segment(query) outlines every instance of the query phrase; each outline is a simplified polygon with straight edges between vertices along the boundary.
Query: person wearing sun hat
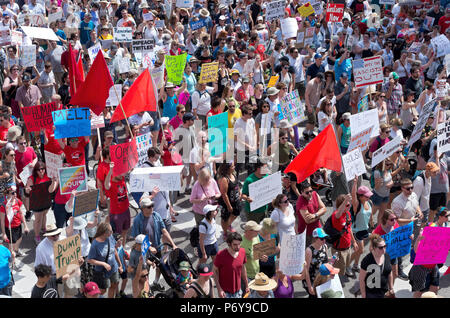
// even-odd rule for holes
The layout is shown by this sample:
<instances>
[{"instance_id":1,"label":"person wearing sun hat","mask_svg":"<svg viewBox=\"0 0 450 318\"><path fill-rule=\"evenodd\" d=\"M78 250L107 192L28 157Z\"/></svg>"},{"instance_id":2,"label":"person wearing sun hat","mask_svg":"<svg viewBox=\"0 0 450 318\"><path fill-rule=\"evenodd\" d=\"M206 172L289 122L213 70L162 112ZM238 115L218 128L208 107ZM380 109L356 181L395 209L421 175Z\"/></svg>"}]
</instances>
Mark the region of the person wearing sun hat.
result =
<instances>
[{"instance_id":1,"label":"person wearing sun hat","mask_svg":"<svg viewBox=\"0 0 450 318\"><path fill-rule=\"evenodd\" d=\"M198 278L192 282L184 297L185 298L214 298L214 294L213 283L211 277L213 273L211 265L204 263L199 263L197 266L197 270Z\"/></svg>"},{"instance_id":2,"label":"person wearing sun hat","mask_svg":"<svg viewBox=\"0 0 450 318\"><path fill-rule=\"evenodd\" d=\"M252 290L250 294L249 298L274 298L274 295L272 290L277 287L277 282L273 279L269 278L266 274L262 273L257 273L254 280L250 281L248 287Z\"/></svg>"},{"instance_id":3,"label":"person wearing sun hat","mask_svg":"<svg viewBox=\"0 0 450 318\"><path fill-rule=\"evenodd\" d=\"M254 259L253 254L253 246L261 242L258 235L262 228L263 227L256 222L251 220L240 226L244 229L244 233L242 237L242 241L241 246L245 249L246 253L247 262L245 264L246 269L249 280L253 279L258 272L260 272L259 259ZM268 261L267 255L263 255L260 259L266 262Z\"/></svg>"},{"instance_id":4,"label":"person wearing sun hat","mask_svg":"<svg viewBox=\"0 0 450 318\"><path fill-rule=\"evenodd\" d=\"M51 266L53 274L56 274L56 269L54 259L54 243L60 239L60 235L62 231L62 228L57 228L55 224L48 224L46 227L46 231L44 235L42 235L46 238L42 240L36 248L36 255L35 259L34 266L41 264Z\"/></svg>"}]
</instances>

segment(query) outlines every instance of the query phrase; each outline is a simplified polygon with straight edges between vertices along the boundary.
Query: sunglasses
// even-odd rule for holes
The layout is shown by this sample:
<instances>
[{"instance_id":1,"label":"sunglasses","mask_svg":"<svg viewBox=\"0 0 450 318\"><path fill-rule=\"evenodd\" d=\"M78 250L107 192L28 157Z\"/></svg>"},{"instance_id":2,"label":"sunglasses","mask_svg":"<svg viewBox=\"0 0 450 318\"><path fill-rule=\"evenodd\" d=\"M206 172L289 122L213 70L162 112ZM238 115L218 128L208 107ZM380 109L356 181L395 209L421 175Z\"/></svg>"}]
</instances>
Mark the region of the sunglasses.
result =
<instances>
[{"instance_id":1,"label":"sunglasses","mask_svg":"<svg viewBox=\"0 0 450 318\"><path fill-rule=\"evenodd\" d=\"M16 155L14 154L10 154L8 155L14 157Z\"/></svg>"},{"instance_id":2,"label":"sunglasses","mask_svg":"<svg viewBox=\"0 0 450 318\"><path fill-rule=\"evenodd\" d=\"M28 143L25 142L21 142L23 143L19 143L19 145L26 145Z\"/></svg>"},{"instance_id":3,"label":"sunglasses","mask_svg":"<svg viewBox=\"0 0 450 318\"><path fill-rule=\"evenodd\" d=\"M45 171L45 168L40 168L38 169L36 170L38 171Z\"/></svg>"},{"instance_id":4,"label":"sunglasses","mask_svg":"<svg viewBox=\"0 0 450 318\"><path fill-rule=\"evenodd\" d=\"M392 221L398 220L397 219L397 217L393 217L395 218L390 218L387 220Z\"/></svg>"},{"instance_id":5,"label":"sunglasses","mask_svg":"<svg viewBox=\"0 0 450 318\"><path fill-rule=\"evenodd\" d=\"M13 195L16 194L16 191L12 191L8 193L11 194Z\"/></svg>"},{"instance_id":6,"label":"sunglasses","mask_svg":"<svg viewBox=\"0 0 450 318\"><path fill-rule=\"evenodd\" d=\"M280 140L288 140L288 138L286 137L281 137Z\"/></svg>"},{"instance_id":7,"label":"sunglasses","mask_svg":"<svg viewBox=\"0 0 450 318\"><path fill-rule=\"evenodd\" d=\"M412 186L410 187L404 187L405 190L410 191L414 188Z\"/></svg>"},{"instance_id":8,"label":"sunglasses","mask_svg":"<svg viewBox=\"0 0 450 318\"><path fill-rule=\"evenodd\" d=\"M309 190L311 191L305 191L305 194L309 194L313 192L313 190Z\"/></svg>"},{"instance_id":9,"label":"sunglasses","mask_svg":"<svg viewBox=\"0 0 450 318\"><path fill-rule=\"evenodd\" d=\"M382 250L386 248L386 245L382 245L384 246L377 246L378 249Z\"/></svg>"},{"instance_id":10,"label":"sunglasses","mask_svg":"<svg viewBox=\"0 0 450 318\"><path fill-rule=\"evenodd\" d=\"M288 200L284 200L284 201L279 202L283 204L284 204L288 203Z\"/></svg>"}]
</instances>

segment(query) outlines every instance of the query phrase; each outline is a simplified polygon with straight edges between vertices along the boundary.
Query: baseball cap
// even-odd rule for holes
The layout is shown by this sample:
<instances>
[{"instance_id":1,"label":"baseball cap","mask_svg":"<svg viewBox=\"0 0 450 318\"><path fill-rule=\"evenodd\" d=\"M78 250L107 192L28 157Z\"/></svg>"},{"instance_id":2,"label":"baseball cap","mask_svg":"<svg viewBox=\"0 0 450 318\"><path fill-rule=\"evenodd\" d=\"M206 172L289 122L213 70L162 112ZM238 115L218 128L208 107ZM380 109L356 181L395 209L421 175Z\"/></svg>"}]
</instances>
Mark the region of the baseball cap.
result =
<instances>
[{"instance_id":1,"label":"baseball cap","mask_svg":"<svg viewBox=\"0 0 450 318\"><path fill-rule=\"evenodd\" d=\"M344 73L341 73L341 77L348 78L348 74L346 72L342 72Z\"/></svg>"},{"instance_id":2,"label":"baseball cap","mask_svg":"<svg viewBox=\"0 0 450 318\"><path fill-rule=\"evenodd\" d=\"M246 58L247 56L247 54L245 53L240 53L239 55L239 59Z\"/></svg>"},{"instance_id":3,"label":"baseball cap","mask_svg":"<svg viewBox=\"0 0 450 318\"><path fill-rule=\"evenodd\" d=\"M144 234L140 234L136 236L135 241L138 244L142 244L144 241L146 237Z\"/></svg>"},{"instance_id":4,"label":"baseball cap","mask_svg":"<svg viewBox=\"0 0 450 318\"><path fill-rule=\"evenodd\" d=\"M332 274L336 275L337 274L340 272L340 269L336 268L334 268L331 264L327 263L323 263L325 264L320 265L319 269L319 273L324 276L326 276Z\"/></svg>"},{"instance_id":5,"label":"baseball cap","mask_svg":"<svg viewBox=\"0 0 450 318\"><path fill-rule=\"evenodd\" d=\"M213 273L210 265L209 264L201 263L203 264L198 264L197 269L197 273L201 276L209 276L213 275Z\"/></svg>"},{"instance_id":6,"label":"baseball cap","mask_svg":"<svg viewBox=\"0 0 450 318\"><path fill-rule=\"evenodd\" d=\"M275 87L270 87L267 91L267 95L272 96L277 94L277 92L278 94L280 90Z\"/></svg>"},{"instance_id":7,"label":"baseball cap","mask_svg":"<svg viewBox=\"0 0 450 318\"><path fill-rule=\"evenodd\" d=\"M235 69L234 69L232 70L231 71L231 75L235 75L234 74L240 75L240 74L239 70Z\"/></svg>"},{"instance_id":8,"label":"baseball cap","mask_svg":"<svg viewBox=\"0 0 450 318\"><path fill-rule=\"evenodd\" d=\"M395 72L391 72L389 76L391 78L395 79L399 79L399 77L397 73Z\"/></svg>"},{"instance_id":9,"label":"baseball cap","mask_svg":"<svg viewBox=\"0 0 450 318\"><path fill-rule=\"evenodd\" d=\"M146 197L140 200L140 207L143 208L151 207L153 206L153 202L152 201L149 197Z\"/></svg>"},{"instance_id":10,"label":"baseball cap","mask_svg":"<svg viewBox=\"0 0 450 318\"><path fill-rule=\"evenodd\" d=\"M160 121L162 126L163 125L164 125L168 123L169 121L169 117L162 117Z\"/></svg>"},{"instance_id":11,"label":"baseball cap","mask_svg":"<svg viewBox=\"0 0 450 318\"><path fill-rule=\"evenodd\" d=\"M31 77L29 75L25 74L24 76L23 74L22 81L30 81L31 79Z\"/></svg>"},{"instance_id":12,"label":"baseball cap","mask_svg":"<svg viewBox=\"0 0 450 318\"><path fill-rule=\"evenodd\" d=\"M314 56L314 59L318 59L322 58L322 55L318 53L317 52Z\"/></svg>"},{"instance_id":13,"label":"baseball cap","mask_svg":"<svg viewBox=\"0 0 450 318\"><path fill-rule=\"evenodd\" d=\"M101 293L99 288L97 284L98 283L93 282L89 282L84 285L84 289L83 289L85 293L91 296L96 295Z\"/></svg>"},{"instance_id":14,"label":"baseball cap","mask_svg":"<svg viewBox=\"0 0 450 318\"><path fill-rule=\"evenodd\" d=\"M342 115L342 119L346 120L344 119L350 119L351 115L351 113L350 112L346 112Z\"/></svg>"},{"instance_id":15,"label":"baseball cap","mask_svg":"<svg viewBox=\"0 0 450 318\"><path fill-rule=\"evenodd\" d=\"M113 137L113 132L108 130L107 130L104 135L106 137L104 138Z\"/></svg>"},{"instance_id":16,"label":"baseball cap","mask_svg":"<svg viewBox=\"0 0 450 318\"><path fill-rule=\"evenodd\" d=\"M207 204L203 209L203 213L206 214L211 211L213 211L217 210L218 206L219 205L213 205Z\"/></svg>"},{"instance_id":17,"label":"baseball cap","mask_svg":"<svg viewBox=\"0 0 450 318\"><path fill-rule=\"evenodd\" d=\"M372 193L367 186L360 186L357 191L357 194L360 194L365 196L369 198L373 195L373 191Z\"/></svg>"},{"instance_id":18,"label":"baseball cap","mask_svg":"<svg viewBox=\"0 0 450 318\"><path fill-rule=\"evenodd\" d=\"M248 77L244 77L242 80L242 83L250 83L250 79Z\"/></svg>"},{"instance_id":19,"label":"baseball cap","mask_svg":"<svg viewBox=\"0 0 450 318\"><path fill-rule=\"evenodd\" d=\"M178 270L179 268L180 272L182 270L188 271L190 269L190 265L189 262L185 261L181 261L183 262L180 262Z\"/></svg>"},{"instance_id":20,"label":"baseball cap","mask_svg":"<svg viewBox=\"0 0 450 318\"><path fill-rule=\"evenodd\" d=\"M189 120L195 120L195 116L191 113L189 112L184 114L182 119L184 123L185 122Z\"/></svg>"},{"instance_id":21,"label":"baseball cap","mask_svg":"<svg viewBox=\"0 0 450 318\"><path fill-rule=\"evenodd\" d=\"M219 20L226 20L227 18L223 15L222 14L219 18Z\"/></svg>"},{"instance_id":22,"label":"baseball cap","mask_svg":"<svg viewBox=\"0 0 450 318\"><path fill-rule=\"evenodd\" d=\"M318 228L314 229L314 230L312 234L313 238L324 238L329 236L330 235L326 234L322 228Z\"/></svg>"},{"instance_id":23,"label":"baseball cap","mask_svg":"<svg viewBox=\"0 0 450 318\"><path fill-rule=\"evenodd\" d=\"M428 164L427 162L425 169L431 172L439 172L440 170L440 169L435 163L431 162L429 162Z\"/></svg>"}]
</instances>

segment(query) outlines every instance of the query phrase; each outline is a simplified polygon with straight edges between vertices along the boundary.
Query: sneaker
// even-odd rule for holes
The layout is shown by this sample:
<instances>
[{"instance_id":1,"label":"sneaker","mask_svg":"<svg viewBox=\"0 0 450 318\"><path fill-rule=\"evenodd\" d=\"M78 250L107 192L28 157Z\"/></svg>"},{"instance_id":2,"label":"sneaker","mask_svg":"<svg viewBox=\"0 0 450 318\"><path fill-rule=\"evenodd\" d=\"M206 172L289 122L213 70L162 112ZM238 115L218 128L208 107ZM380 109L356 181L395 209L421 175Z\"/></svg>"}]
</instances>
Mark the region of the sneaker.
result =
<instances>
[{"instance_id":1,"label":"sneaker","mask_svg":"<svg viewBox=\"0 0 450 318\"><path fill-rule=\"evenodd\" d=\"M357 277L356 276L353 272L348 266L345 271L345 275L348 277L353 278Z\"/></svg>"},{"instance_id":2,"label":"sneaker","mask_svg":"<svg viewBox=\"0 0 450 318\"><path fill-rule=\"evenodd\" d=\"M120 291L119 293L119 297L122 298L127 298L127 296L124 291Z\"/></svg>"},{"instance_id":3,"label":"sneaker","mask_svg":"<svg viewBox=\"0 0 450 318\"><path fill-rule=\"evenodd\" d=\"M154 283L151 287L152 290L155 290L161 292L165 291L165 289L162 285L158 283Z\"/></svg>"},{"instance_id":4,"label":"sneaker","mask_svg":"<svg viewBox=\"0 0 450 318\"><path fill-rule=\"evenodd\" d=\"M360 272L360 268L359 265L355 264L354 264L352 268L352 271L355 272Z\"/></svg>"},{"instance_id":5,"label":"sneaker","mask_svg":"<svg viewBox=\"0 0 450 318\"><path fill-rule=\"evenodd\" d=\"M17 257L23 257L24 255L24 254L20 249L16 251L15 254Z\"/></svg>"},{"instance_id":6,"label":"sneaker","mask_svg":"<svg viewBox=\"0 0 450 318\"><path fill-rule=\"evenodd\" d=\"M26 211L26 213L25 218L28 223L31 219L32 214L31 211Z\"/></svg>"},{"instance_id":7,"label":"sneaker","mask_svg":"<svg viewBox=\"0 0 450 318\"><path fill-rule=\"evenodd\" d=\"M409 280L408 275L407 275L402 271L404 270L399 270L398 277L399 278L403 280Z\"/></svg>"}]
</instances>

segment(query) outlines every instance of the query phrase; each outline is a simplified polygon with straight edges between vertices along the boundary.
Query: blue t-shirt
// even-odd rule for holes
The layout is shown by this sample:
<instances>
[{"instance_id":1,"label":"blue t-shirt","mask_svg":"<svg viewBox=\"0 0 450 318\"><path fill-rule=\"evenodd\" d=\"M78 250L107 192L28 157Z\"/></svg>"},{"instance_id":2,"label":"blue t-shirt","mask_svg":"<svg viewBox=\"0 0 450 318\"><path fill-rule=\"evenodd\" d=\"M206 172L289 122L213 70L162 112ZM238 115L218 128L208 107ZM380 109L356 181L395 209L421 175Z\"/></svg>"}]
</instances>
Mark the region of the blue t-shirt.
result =
<instances>
[{"instance_id":1,"label":"blue t-shirt","mask_svg":"<svg viewBox=\"0 0 450 318\"><path fill-rule=\"evenodd\" d=\"M87 24L85 21L81 21L80 26L80 43L83 45L87 43L90 39L90 33L95 27L94 23L91 21L90 20Z\"/></svg>"},{"instance_id":2,"label":"blue t-shirt","mask_svg":"<svg viewBox=\"0 0 450 318\"><path fill-rule=\"evenodd\" d=\"M168 96L167 97L166 101L163 105L163 112L162 117L168 117L171 119L176 116L176 106L177 106L179 102L177 96L174 94L172 97Z\"/></svg>"},{"instance_id":3,"label":"blue t-shirt","mask_svg":"<svg viewBox=\"0 0 450 318\"><path fill-rule=\"evenodd\" d=\"M56 35L65 40L67 40L67 37L63 30L58 29L55 33ZM60 40L59 42L58 40L57 45L61 45L62 46L63 44Z\"/></svg>"},{"instance_id":4,"label":"blue t-shirt","mask_svg":"<svg viewBox=\"0 0 450 318\"><path fill-rule=\"evenodd\" d=\"M108 245L107 240L104 242L100 242L94 239L92 242L90 250L88 255L88 259L94 259L99 261L104 262L107 255ZM106 277L109 277L113 275L113 273L117 272L119 267L114 254L115 250L116 240L111 236L109 237L110 245L110 250L107 262L111 267L111 271L107 271L103 266L94 266L94 271L106 271Z\"/></svg>"},{"instance_id":5,"label":"blue t-shirt","mask_svg":"<svg viewBox=\"0 0 450 318\"><path fill-rule=\"evenodd\" d=\"M11 279L11 274L9 266L9 261L11 257L12 256L10 251L5 246L1 245L0 246L0 288L2 288L6 287L9 283Z\"/></svg>"},{"instance_id":6,"label":"blue t-shirt","mask_svg":"<svg viewBox=\"0 0 450 318\"><path fill-rule=\"evenodd\" d=\"M344 60L340 66L339 63L340 59L341 58L337 59L334 65L335 77L336 83L340 78L342 73L345 72L348 74L348 81L350 81L352 74L352 60L349 58L348 57L345 61Z\"/></svg>"}]
</instances>

